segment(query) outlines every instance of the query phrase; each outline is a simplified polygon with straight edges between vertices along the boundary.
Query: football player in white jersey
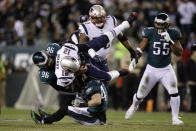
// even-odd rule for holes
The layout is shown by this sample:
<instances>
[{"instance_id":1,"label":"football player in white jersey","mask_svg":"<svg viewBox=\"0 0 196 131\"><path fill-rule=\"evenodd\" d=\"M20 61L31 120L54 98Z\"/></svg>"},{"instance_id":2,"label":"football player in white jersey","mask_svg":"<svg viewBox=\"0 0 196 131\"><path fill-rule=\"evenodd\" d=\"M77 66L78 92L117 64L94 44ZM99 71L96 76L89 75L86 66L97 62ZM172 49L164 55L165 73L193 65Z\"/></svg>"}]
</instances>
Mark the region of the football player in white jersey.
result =
<instances>
[{"instance_id":1,"label":"football player in white jersey","mask_svg":"<svg viewBox=\"0 0 196 131\"><path fill-rule=\"evenodd\" d=\"M89 16L90 20L83 23L79 26L80 34L80 43L84 43L95 38L100 36L105 33L105 32L110 31L115 27L117 26L117 21L115 17L114 16L106 15L106 12L104 8L100 5L94 5L90 8L89 12ZM109 42L108 42L106 47L103 47L97 50L95 50L98 56L101 58L100 61L92 61L93 64L100 69L108 72L109 71L107 59L107 56L109 52L112 45L112 41L111 41ZM127 48L131 55L131 58L135 60L137 64L138 58L135 52L130 45L130 43L126 37L124 36L122 32L120 33L119 33L117 37L122 44ZM108 82L104 82L105 85L108 90ZM133 15L135 15L134 20L136 19L136 13ZM132 27L132 22L131 25Z\"/></svg>"},{"instance_id":2,"label":"football player in white jersey","mask_svg":"<svg viewBox=\"0 0 196 131\"><path fill-rule=\"evenodd\" d=\"M55 73L57 77L57 85L58 85L65 88L72 83L76 75L82 66L82 62L81 53L88 53L93 60L96 56L96 52L92 52L92 48L96 50L97 50L103 47L106 47L108 42L111 41L122 31L129 28L131 23L132 23L136 16L132 13L128 19L121 24L110 31L99 37L86 43L87 44L77 44L77 45L69 43L64 44L62 48L57 52L55 69ZM67 106L62 108L55 113L51 115L44 117L46 116L40 116L33 111L31 111L31 116L33 120L37 123L44 124L50 124L53 122L58 121L64 117L64 115L68 115L73 118L74 117L74 120L79 123L89 125L96 124L100 124L99 122L93 123L91 122L92 117L96 117L95 121L96 120L101 116L96 113L105 112L107 108L107 101L104 105L104 110L99 110L99 107L103 105L103 103L96 104L96 100L100 100L100 95L95 95L85 105L86 106L90 108L94 108L94 109L98 107L98 110L90 112L89 110L84 110L84 108L75 108L78 110L71 110L75 107L70 107L70 109L72 112L74 111L75 116L71 116L74 114L67 114L69 108L67 110ZM89 59L87 58L85 65L83 65L84 67L87 66L87 69L85 73L88 77L91 77L90 81L96 79L105 81L109 81L118 77L121 76L128 74L128 72L126 71L116 71L116 70L108 72L102 71L95 67L90 63L92 62L87 60ZM75 118L76 114L81 117L79 117ZM75 103L75 106L79 104ZM83 114L79 113L82 112ZM104 122L106 121L101 121Z\"/></svg>"},{"instance_id":3,"label":"football player in white jersey","mask_svg":"<svg viewBox=\"0 0 196 131\"><path fill-rule=\"evenodd\" d=\"M90 20L83 23L79 26L80 34L80 43L84 43L95 38L100 36L105 33L105 32L110 31L115 27L117 26L117 21L115 17L113 16L106 16L106 12L104 8L100 5L94 5L90 8L89 12L89 16ZM92 64L94 64L101 69L105 71L109 71L106 57L107 57L108 54L111 46L112 46L112 41L108 42L106 47L102 47L101 49L97 50L96 49L97 55L101 57L102 61L101 63L96 61ZM131 58L135 58L137 62L137 56L134 50L132 49L128 40L123 34L122 31L117 37L120 41L129 51L131 55Z\"/></svg>"},{"instance_id":4,"label":"football player in white jersey","mask_svg":"<svg viewBox=\"0 0 196 131\"><path fill-rule=\"evenodd\" d=\"M133 97L133 101L131 106L130 107L127 111L125 117L125 119L130 119L133 115L144 98L146 97L157 82L161 82L168 92L170 96L170 102L172 117L172 124L175 125L182 125L183 121L180 120L178 114L179 114L180 98L179 94L178 93L177 83L177 79L174 71L171 65L171 52L172 52L177 56L181 56L182 54L183 49L180 43L181 34L180 31L174 28L169 28L169 18L167 14L165 13L159 13L155 18L154 23L154 27L152 27L144 28L143 34L143 38L139 46L139 48L137 48L137 53L140 57L145 49L147 49L148 56L147 59L147 66L140 82L138 90ZM135 63L133 60L130 65L130 69L132 70Z\"/></svg>"}]
</instances>

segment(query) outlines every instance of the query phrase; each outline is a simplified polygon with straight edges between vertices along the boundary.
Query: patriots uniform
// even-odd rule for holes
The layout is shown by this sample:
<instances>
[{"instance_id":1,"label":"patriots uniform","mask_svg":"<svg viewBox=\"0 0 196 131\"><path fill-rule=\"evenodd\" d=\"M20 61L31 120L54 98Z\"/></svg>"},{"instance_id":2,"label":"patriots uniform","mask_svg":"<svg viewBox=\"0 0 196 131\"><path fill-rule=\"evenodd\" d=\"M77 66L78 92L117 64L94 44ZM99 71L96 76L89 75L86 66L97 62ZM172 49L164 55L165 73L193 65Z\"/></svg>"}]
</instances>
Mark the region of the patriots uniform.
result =
<instances>
[{"instance_id":1,"label":"patriots uniform","mask_svg":"<svg viewBox=\"0 0 196 131\"><path fill-rule=\"evenodd\" d=\"M104 25L103 29L101 29L97 27L90 21L85 22L79 26L79 28L80 32L86 34L89 38L89 40L91 40L100 36L104 34L102 33L108 32L106 31L111 31L116 25L117 22L115 17L113 16L107 16L106 19L106 23ZM105 60L107 56L109 51L112 44L111 42L108 42L106 47L104 47L98 50L97 53L97 54L103 58L105 58Z\"/></svg>"}]
</instances>

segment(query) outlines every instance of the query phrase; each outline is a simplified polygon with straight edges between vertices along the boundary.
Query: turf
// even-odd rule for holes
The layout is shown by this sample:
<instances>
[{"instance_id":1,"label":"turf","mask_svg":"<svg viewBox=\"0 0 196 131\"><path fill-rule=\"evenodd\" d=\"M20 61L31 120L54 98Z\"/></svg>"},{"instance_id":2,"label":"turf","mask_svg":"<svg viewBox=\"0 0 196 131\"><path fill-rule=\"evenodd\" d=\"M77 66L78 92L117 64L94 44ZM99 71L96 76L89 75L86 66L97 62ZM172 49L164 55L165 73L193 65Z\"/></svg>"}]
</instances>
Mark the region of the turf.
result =
<instances>
[{"instance_id":1,"label":"turf","mask_svg":"<svg viewBox=\"0 0 196 131\"><path fill-rule=\"evenodd\" d=\"M33 122L30 117L30 112L31 111L27 110L5 109L7 110L2 110L0 117L0 131L52 131L56 130L69 131L106 131L104 130L111 131L196 131L196 113L181 113L180 115L185 123L184 125L180 126L172 126L171 123L171 116L169 112L152 112L154 113L138 112L136 113L131 120L125 120L124 117L125 111L120 111L108 110L107 113L107 123L109 124L102 126L86 126L76 123L66 116L64 119L51 125L38 125Z\"/></svg>"}]
</instances>

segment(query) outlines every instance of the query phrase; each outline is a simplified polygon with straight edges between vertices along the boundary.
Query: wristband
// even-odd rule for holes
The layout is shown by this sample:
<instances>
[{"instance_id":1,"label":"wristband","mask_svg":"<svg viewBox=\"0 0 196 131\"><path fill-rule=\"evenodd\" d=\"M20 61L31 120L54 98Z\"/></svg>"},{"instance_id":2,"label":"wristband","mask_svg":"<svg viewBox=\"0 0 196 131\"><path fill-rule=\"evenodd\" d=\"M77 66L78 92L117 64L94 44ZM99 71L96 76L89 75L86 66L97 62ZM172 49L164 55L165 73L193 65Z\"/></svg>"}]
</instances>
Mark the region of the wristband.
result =
<instances>
[{"instance_id":1,"label":"wristband","mask_svg":"<svg viewBox=\"0 0 196 131\"><path fill-rule=\"evenodd\" d=\"M171 40L170 39L169 44L175 44L175 42Z\"/></svg>"},{"instance_id":2,"label":"wristband","mask_svg":"<svg viewBox=\"0 0 196 131\"><path fill-rule=\"evenodd\" d=\"M142 55L143 53L143 52L139 47L135 49L138 50Z\"/></svg>"}]
</instances>

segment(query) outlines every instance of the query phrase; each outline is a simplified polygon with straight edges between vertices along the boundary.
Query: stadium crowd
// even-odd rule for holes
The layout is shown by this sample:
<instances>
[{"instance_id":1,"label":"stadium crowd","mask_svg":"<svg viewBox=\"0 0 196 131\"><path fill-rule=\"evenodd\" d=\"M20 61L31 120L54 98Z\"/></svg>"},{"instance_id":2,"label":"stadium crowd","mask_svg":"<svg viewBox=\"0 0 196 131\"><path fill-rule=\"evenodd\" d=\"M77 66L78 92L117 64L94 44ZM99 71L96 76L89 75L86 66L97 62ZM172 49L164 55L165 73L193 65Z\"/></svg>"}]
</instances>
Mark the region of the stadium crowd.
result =
<instances>
[{"instance_id":1,"label":"stadium crowd","mask_svg":"<svg viewBox=\"0 0 196 131\"><path fill-rule=\"evenodd\" d=\"M133 28L125 33L136 48L140 41L143 28L149 26L154 26L154 17L160 12L164 12L168 14L170 18L171 26L181 29L182 34L182 38L181 42L184 50L182 57L173 57L173 66L177 75L179 91L181 96L181 110L196 112L196 96L193 95L196 93L196 59L194 53L191 52L191 48L192 44L196 43L196 0L103 0L105 1L97 0L19 0L0 0L0 48L11 46L26 47L33 47L37 45L41 45L45 46L49 43L54 42L58 43L67 39L70 35L73 32L78 28L79 16L82 15L88 15L90 6L91 7L94 3L104 5L108 14L115 16L120 23L129 16L129 12L134 11L138 12L138 18ZM120 78L115 82L111 83L110 94L111 100L115 109L121 108L126 110L129 106L133 95L136 91L145 66L145 57L139 60L140 62L135 70L126 77ZM111 69L125 67L129 64L124 56L126 55L126 51L118 44L114 44L113 51L109 57ZM154 88L146 100L142 103L141 110L154 111L159 109L157 106L157 100L158 88ZM164 102L160 105L162 110L169 110L167 97L168 93L165 93ZM9 61L6 67L10 66ZM158 83L156 86L160 86Z\"/></svg>"}]
</instances>

